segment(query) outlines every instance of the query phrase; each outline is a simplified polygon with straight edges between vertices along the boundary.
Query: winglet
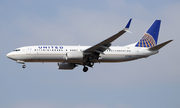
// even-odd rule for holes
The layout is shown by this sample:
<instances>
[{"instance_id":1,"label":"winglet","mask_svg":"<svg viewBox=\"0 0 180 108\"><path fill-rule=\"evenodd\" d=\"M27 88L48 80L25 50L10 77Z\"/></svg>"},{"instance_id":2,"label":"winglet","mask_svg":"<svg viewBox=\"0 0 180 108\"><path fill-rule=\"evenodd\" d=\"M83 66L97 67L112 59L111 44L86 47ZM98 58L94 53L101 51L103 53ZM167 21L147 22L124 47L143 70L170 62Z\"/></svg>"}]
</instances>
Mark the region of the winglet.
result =
<instances>
[{"instance_id":1,"label":"winglet","mask_svg":"<svg viewBox=\"0 0 180 108\"><path fill-rule=\"evenodd\" d=\"M128 29L129 29L132 19L133 18L131 18L124 29L124 31L131 33Z\"/></svg>"},{"instance_id":2,"label":"winglet","mask_svg":"<svg viewBox=\"0 0 180 108\"><path fill-rule=\"evenodd\" d=\"M132 17L127 24L125 28L125 29L129 29L131 23Z\"/></svg>"}]
</instances>

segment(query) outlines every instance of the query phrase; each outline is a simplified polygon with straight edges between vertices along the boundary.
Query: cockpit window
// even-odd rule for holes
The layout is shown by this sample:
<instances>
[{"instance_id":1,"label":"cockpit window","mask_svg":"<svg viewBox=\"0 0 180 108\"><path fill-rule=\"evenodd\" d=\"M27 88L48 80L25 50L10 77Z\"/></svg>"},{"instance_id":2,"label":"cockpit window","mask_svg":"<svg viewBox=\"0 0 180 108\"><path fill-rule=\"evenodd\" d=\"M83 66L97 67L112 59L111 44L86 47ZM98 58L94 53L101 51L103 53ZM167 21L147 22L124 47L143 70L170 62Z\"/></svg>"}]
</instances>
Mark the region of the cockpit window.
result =
<instances>
[{"instance_id":1,"label":"cockpit window","mask_svg":"<svg viewBox=\"0 0 180 108\"><path fill-rule=\"evenodd\" d=\"M16 50L12 50L15 51L20 51L20 49L14 49Z\"/></svg>"}]
</instances>

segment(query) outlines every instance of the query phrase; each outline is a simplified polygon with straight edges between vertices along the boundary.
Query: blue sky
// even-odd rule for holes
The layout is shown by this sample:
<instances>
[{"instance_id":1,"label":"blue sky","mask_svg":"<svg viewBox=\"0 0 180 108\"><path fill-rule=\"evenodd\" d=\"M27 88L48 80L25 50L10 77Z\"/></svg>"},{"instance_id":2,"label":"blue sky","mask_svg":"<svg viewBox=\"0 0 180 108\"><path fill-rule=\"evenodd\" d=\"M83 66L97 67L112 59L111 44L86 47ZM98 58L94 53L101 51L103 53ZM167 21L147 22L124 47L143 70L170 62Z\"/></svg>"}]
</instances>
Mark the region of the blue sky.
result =
<instances>
[{"instance_id":1,"label":"blue sky","mask_svg":"<svg viewBox=\"0 0 180 108\"><path fill-rule=\"evenodd\" d=\"M178 66L180 58L179 42L180 14L179 16L180 4L179 0L153 0L149 1L135 0L72 0L65 1L59 0L33 0L29 1L19 0L5 0L0 2L0 66L0 108L37 108L41 107L46 108L58 108L60 107L67 108L139 108L143 107L150 108L167 108L171 107L176 108L180 108L180 74ZM82 72L82 67L80 66L71 71L57 70L57 63L26 63L27 68L22 70L21 65L5 57L5 55L9 52L18 47L30 45L43 45L47 44L64 45L93 45L103 40L116 33L124 27L130 18L133 18L130 30L132 33L127 33L115 41L114 41L113 45L126 45L138 41L154 20L158 19L162 20L158 43L171 39L175 40L159 51L159 54L143 59L122 63L107 63L95 64L94 68L85 73Z\"/></svg>"}]
</instances>

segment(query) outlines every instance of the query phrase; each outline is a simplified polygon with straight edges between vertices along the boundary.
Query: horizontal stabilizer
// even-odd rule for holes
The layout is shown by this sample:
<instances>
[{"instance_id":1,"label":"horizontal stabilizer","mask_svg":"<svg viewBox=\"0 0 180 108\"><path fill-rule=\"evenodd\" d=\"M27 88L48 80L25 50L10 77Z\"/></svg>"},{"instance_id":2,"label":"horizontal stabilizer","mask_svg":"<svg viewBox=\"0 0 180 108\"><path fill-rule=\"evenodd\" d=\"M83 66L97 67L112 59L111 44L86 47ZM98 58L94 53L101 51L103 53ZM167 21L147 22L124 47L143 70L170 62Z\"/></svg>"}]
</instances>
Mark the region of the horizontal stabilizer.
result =
<instances>
[{"instance_id":1,"label":"horizontal stabilizer","mask_svg":"<svg viewBox=\"0 0 180 108\"><path fill-rule=\"evenodd\" d=\"M152 51L161 49L163 47L172 41L174 40L170 40L165 42L155 46L148 49Z\"/></svg>"}]
</instances>

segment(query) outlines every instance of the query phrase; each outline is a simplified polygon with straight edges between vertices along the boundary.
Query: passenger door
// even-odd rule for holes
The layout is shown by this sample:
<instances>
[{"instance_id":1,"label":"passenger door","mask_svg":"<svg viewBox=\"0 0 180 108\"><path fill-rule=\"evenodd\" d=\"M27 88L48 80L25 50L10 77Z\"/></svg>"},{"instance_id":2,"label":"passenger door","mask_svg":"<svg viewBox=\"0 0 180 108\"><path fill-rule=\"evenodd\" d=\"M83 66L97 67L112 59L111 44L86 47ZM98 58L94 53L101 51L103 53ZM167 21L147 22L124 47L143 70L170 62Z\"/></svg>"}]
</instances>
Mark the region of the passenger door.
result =
<instances>
[{"instance_id":1,"label":"passenger door","mask_svg":"<svg viewBox=\"0 0 180 108\"><path fill-rule=\"evenodd\" d=\"M26 54L31 54L31 48L27 47L26 52Z\"/></svg>"}]
</instances>

